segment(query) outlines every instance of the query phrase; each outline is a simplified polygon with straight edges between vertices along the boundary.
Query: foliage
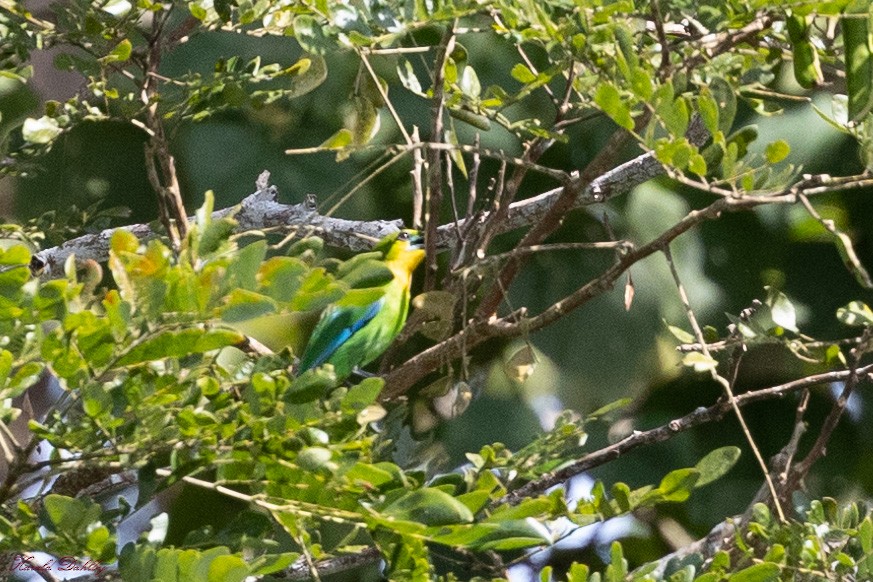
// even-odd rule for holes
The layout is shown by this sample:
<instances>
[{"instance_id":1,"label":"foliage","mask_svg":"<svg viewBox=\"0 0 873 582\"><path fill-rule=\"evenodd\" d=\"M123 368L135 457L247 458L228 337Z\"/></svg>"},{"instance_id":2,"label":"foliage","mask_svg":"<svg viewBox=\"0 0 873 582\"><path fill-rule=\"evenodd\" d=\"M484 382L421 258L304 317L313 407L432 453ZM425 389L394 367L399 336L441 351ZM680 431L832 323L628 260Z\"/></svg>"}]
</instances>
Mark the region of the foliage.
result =
<instances>
[{"instance_id":1,"label":"foliage","mask_svg":"<svg viewBox=\"0 0 873 582\"><path fill-rule=\"evenodd\" d=\"M119 122L144 132L144 169L158 202L159 225L115 229L94 255L108 260L108 275L83 240L68 241L77 254L63 261L63 276L51 278L57 243L106 226L122 212L92 204L56 210L24 226L6 225L10 242L0 253L0 425L6 471L0 489L0 549L82 557L116 566L127 580L243 580L250 576L313 575L344 558L359 568L380 558L389 579L425 580L480 572L495 577L580 528L620 517L668 510L726 474L740 456L736 446L720 446L686 468L664 468L650 485L600 478L581 499L552 486L628 452L730 414L737 419L764 481L763 502L736 519L736 534L712 548L631 568L621 543L614 542L605 570L576 563L565 572L568 580L767 580L794 575L869 575L873 525L857 505L839 511L828 497L798 509L793 498L826 446L857 385L866 380L873 313L862 300L846 302L836 319L862 331L849 338L818 341L805 333L791 294L771 284L763 300L729 318L727 334L700 325L679 273L681 236L730 212L800 210L799 238L830 242L861 289L873 287L846 221L815 197L870 185L873 87L870 3L856 0L784 3L738 0L725 3L479 0L308 2L230 0L65 2L46 18L14 0L0 0L2 78L19 86L29 81L33 53L55 47L55 67L82 75L83 89L65 102L48 101L36 116L2 114L2 171L27 177L71 134L92 124ZM413 223L427 235L426 271L402 345L388 352L381 375L344 384L328 365L297 374L297 358L320 312L335 301L372 297L385 268L367 254L345 259L325 255L324 240L358 232L306 207L307 229L286 222L288 207L258 198L280 219L252 225L247 206L216 214L212 193L190 222L170 145L177 133L243 110L263 123L328 86L341 87L339 113L318 146L287 151L291 154L330 152L338 163L366 164L342 201L399 164L412 175L402 187L413 201ZM630 312L644 259L661 253L691 332L669 319L686 367L711 379L724 398L649 431L635 431L600 449L588 444L591 427L622 409L620 404L587 415L571 411L549 416L551 428L515 452L502 443L485 444L452 471L421 449L422 433L463 413L497 343L520 339L504 366L509 383L522 387L542 363L529 337L610 290L625 274L623 307ZM856 175L802 174L786 135L763 132L755 123L801 101L860 147ZM590 211L571 243L555 242L573 210L606 202L659 175L691 201L669 225L626 220L632 206L609 206L620 221ZM586 258L569 291L518 306L510 295L534 255L546 251L613 252L612 262ZM744 421L743 405L800 392L791 439L769 465ZM294 57L212 57L168 72L162 64L189 41L212 35L235 35L286 43ZM774 348L793 355L806 377L740 394L736 385L744 353ZM811 386L826 383L843 387L805 457L795 463ZM30 392L55 381L63 394L46 415L27 416ZM124 526L139 511L150 514L150 527L121 547ZM132 486L116 503L105 498L114 475ZM549 158L556 148L566 158L590 146L586 163ZM19 442L10 427L27 417L29 439ZM502 234L525 229L510 252ZM623 156L631 143L643 152L627 162ZM438 246L450 247L449 259L437 258Z\"/></svg>"},{"instance_id":2,"label":"foliage","mask_svg":"<svg viewBox=\"0 0 873 582\"><path fill-rule=\"evenodd\" d=\"M663 567L655 561L630 571L619 542L613 542L611 550L611 564L603 573L593 572L584 564L573 563L565 574L568 582L591 582L627 580L644 581L667 579L677 582L758 581L789 579L820 579L848 577L867 579L871 574L873 524L869 511L853 503L841 508L831 497L810 502L804 521L780 523L763 504L754 505L752 519L746 531L733 534L733 552L722 550L707 560L699 553L691 553L681 558L674 558ZM540 580L551 581L552 571L550 567L541 572Z\"/></svg>"},{"instance_id":3,"label":"foliage","mask_svg":"<svg viewBox=\"0 0 873 582\"><path fill-rule=\"evenodd\" d=\"M238 579L282 570L304 552L315 558L352 551L368 539L387 554L404 556L389 565L397 577L429 575L426 543L476 551L508 551L552 543L552 534L540 521L564 517L583 525L663 502L685 500L699 481L706 484L731 466L737 455L668 473L659 485L635 489L616 482L609 497L602 482L595 487L593 499L569 508L560 494L537 496L512 506L500 501L512 483L537 478L585 441L583 421L570 415L525 451L514 454L499 445L485 447L462 472L429 477L385 460L386 443L376 426L386 411L376 402L383 382L375 377L347 387L338 387L329 367L294 375L291 351L262 355L245 351L245 337L231 326L245 316L318 310L336 297L356 291L347 281L366 279L348 264L372 268L363 261L326 262L313 251L322 245L312 238L291 246L287 253L266 258L267 244L262 240L240 248L228 237L233 220L212 221L206 205L177 258L158 240L143 246L130 234L119 230L113 237L109 263L116 289L102 295L79 280L72 266L67 278L43 283L28 275L29 254L19 246L0 255L0 263L14 267L3 274L3 332L11 341L4 351L4 398L14 397L38 380L45 367L57 376L67 396L51 416L31 429L55 448L45 466L71 465L70 457L88 460L89 471L111 468L137 471L139 486L136 507L144 506L158 491L179 481L229 495L249 505L220 531L191 530L176 543L186 550L161 549L167 531L154 524L147 542L124 547L118 558L124 579L183 579ZM102 509L97 503L49 493L41 503L47 534L31 527L36 517L29 505L19 504L3 521L0 536L5 551L24 548L113 562L116 526L135 508ZM337 543L316 542L329 528Z\"/></svg>"}]
</instances>

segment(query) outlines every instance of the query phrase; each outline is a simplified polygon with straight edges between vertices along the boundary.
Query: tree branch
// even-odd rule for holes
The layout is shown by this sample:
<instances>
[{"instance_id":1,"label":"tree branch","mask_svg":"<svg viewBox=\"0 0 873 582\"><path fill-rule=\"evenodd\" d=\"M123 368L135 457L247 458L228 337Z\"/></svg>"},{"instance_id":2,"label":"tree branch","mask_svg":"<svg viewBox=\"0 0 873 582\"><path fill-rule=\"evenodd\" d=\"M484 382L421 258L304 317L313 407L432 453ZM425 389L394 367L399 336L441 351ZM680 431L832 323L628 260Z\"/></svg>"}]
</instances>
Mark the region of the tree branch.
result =
<instances>
[{"instance_id":1,"label":"tree branch","mask_svg":"<svg viewBox=\"0 0 873 582\"><path fill-rule=\"evenodd\" d=\"M319 215L313 206L302 204L288 205L277 202L277 188L268 185L269 173L265 172L259 179L256 191L244 199L238 206L222 209L213 214L214 219L228 216L237 210L238 231L266 229L280 229L286 232L300 231L300 236L317 233L331 245L355 251L372 249L372 242L356 234L361 234L377 239L402 228L402 221L353 221ZM35 253L32 267L46 279L62 277L64 261L73 253L79 261L90 259L100 262L107 261L109 254L109 243L115 230L126 230L144 242L160 236L150 224L136 224L102 231L73 239L62 244ZM664 168L650 152L620 165L596 179L579 193L572 208L576 209L605 201L627 192L636 186L665 173ZM530 198L513 203L506 218L500 225L500 232L506 232L536 223L546 214L564 188L559 187ZM466 228L466 220L461 220L457 226L453 223L439 226L437 236L438 244L444 248L456 245L456 228Z\"/></svg>"},{"instance_id":2,"label":"tree branch","mask_svg":"<svg viewBox=\"0 0 873 582\"><path fill-rule=\"evenodd\" d=\"M402 221L358 221L339 219L318 214L314 204L306 203L291 205L282 204L277 201L277 188L268 185L269 173L264 171L258 181L257 191L244 199L239 205L213 212L213 220L232 216L238 223L236 231L241 232L256 230L274 229L285 233L298 231L301 237L314 234L321 236L331 245L356 251L369 250L375 241L402 228ZM86 235L34 254L31 267L45 278L63 277L64 263L71 254L79 261L90 259L100 262L107 261L109 254L109 247L112 236L117 230L126 230L144 242L160 236L150 225L140 224L105 230L98 233Z\"/></svg>"},{"instance_id":3,"label":"tree branch","mask_svg":"<svg viewBox=\"0 0 873 582\"><path fill-rule=\"evenodd\" d=\"M700 223L717 217L723 212L767 203L764 199L754 198L731 199L723 198L700 210L692 211L676 224L651 242L637 249L630 250L623 255L609 268L597 277L535 316L531 317L508 317L500 319L478 320L451 337L417 354L385 377L386 386L381 395L382 400L389 400L403 395L411 386L444 363L461 356L464 350L468 350L493 337L515 337L547 326L594 298L611 289L615 281L633 264L661 250L663 246Z\"/></svg>"},{"instance_id":4,"label":"tree branch","mask_svg":"<svg viewBox=\"0 0 873 582\"><path fill-rule=\"evenodd\" d=\"M158 111L159 100L157 88L158 80L157 71L160 63L162 46L161 37L164 24L170 12L165 12L153 19L151 36L149 38L149 48L143 67L143 76L141 98L145 106L145 125L150 137L145 147L145 164L149 181L157 196L160 218L169 236L174 248L178 249L187 234L188 224L176 171L174 158L170 152L168 141L165 134L163 120Z\"/></svg>"},{"instance_id":5,"label":"tree branch","mask_svg":"<svg viewBox=\"0 0 873 582\"><path fill-rule=\"evenodd\" d=\"M668 440L677 434L703 424L720 420L734 408L730 401L721 401L711 406L697 409L686 415L656 428L641 432L637 431L617 443L591 453L556 471L548 473L505 495L493 503L492 508L503 504L516 504L526 498L543 492L580 473L611 461L634 449ZM757 402L777 398L783 398L789 394L817 385L838 381L845 381L854 377L860 377L873 371L873 363L856 370L844 370L813 375L779 385L740 394L735 397L735 404L740 407Z\"/></svg>"},{"instance_id":6,"label":"tree branch","mask_svg":"<svg viewBox=\"0 0 873 582\"><path fill-rule=\"evenodd\" d=\"M425 239L425 292L435 287L438 268L437 259L437 229L440 221L443 193L443 180L441 154L437 149L428 148L426 170L428 181L425 193L424 215ZM432 123L430 141L439 143L443 141L443 133L445 109L444 80L445 66L455 45L455 25L454 21L445 31L436 52L435 65L433 76Z\"/></svg>"}]
</instances>

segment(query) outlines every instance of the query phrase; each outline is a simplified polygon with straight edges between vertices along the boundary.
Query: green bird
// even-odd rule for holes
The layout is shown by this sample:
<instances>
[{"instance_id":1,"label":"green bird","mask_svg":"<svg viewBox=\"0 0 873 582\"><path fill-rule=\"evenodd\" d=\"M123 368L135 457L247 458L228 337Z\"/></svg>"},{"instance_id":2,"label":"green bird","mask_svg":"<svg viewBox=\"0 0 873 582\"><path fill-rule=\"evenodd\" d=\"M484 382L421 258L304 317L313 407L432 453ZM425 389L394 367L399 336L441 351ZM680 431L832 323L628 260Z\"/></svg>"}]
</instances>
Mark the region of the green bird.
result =
<instances>
[{"instance_id":1,"label":"green bird","mask_svg":"<svg viewBox=\"0 0 873 582\"><path fill-rule=\"evenodd\" d=\"M338 379L345 379L356 369L364 366L378 358L390 345L403 327L408 314L412 274L424 258L423 239L416 230L403 230L384 237L373 250L381 255L382 264L390 271L391 279L377 287L366 289L354 289L336 303L329 305L324 311L314 329L300 359L298 373L327 364L332 364Z\"/></svg>"}]
</instances>

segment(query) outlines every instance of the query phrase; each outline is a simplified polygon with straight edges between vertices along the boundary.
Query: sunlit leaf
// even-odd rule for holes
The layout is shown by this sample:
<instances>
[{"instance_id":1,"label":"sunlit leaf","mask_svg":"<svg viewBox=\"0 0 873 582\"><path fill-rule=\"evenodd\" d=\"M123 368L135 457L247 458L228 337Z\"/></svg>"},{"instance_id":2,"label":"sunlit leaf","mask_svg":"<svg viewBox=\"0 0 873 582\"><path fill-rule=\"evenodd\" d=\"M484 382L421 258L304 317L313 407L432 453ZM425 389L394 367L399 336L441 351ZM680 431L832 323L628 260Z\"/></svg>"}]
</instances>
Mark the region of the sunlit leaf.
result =
<instances>
[{"instance_id":1,"label":"sunlit leaf","mask_svg":"<svg viewBox=\"0 0 873 582\"><path fill-rule=\"evenodd\" d=\"M682 361L683 365L693 368L695 372L709 372L715 370L718 363L715 359L700 352L690 352L684 356Z\"/></svg>"},{"instance_id":2,"label":"sunlit leaf","mask_svg":"<svg viewBox=\"0 0 873 582\"><path fill-rule=\"evenodd\" d=\"M857 326L862 326L873 325L873 311L864 303L860 301L851 301L848 305L837 310L837 319L846 325Z\"/></svg>"},{"instance_id":3,"label":"sunlit leaf","mask_svg":"<svg viewBox=\"0 0 873 582\"><path fill-rule=\"evenodd\" d=\"M535 370L538 361L532 346L526 344L518 349L510 356L506 360L504 365L507 376L519 383L525 382Z\"/></svg>"},{"instance_id":4,"label":"sunlit leaf","mask_svg":"<svg viewBox=\"0 0 873 582\"><path fill-rule=\"evenodd\" d=\"M512 77L523 84L533 83L537 78L535 74L525 65L521 63L518 63L512 68L511 73Z\"/></svg>"},{"instance_id":5,"label":"sunlit leaf","mask_svg":"<svg viewBox=\"0 0 873 582\"><path fill-rule=\"evenodd\" d=\"M630 130L634 128L634 124L628 107L622 100L617 88L611 84L606 82L599 85L594 99L596 103L606 115L610 117L615 123L624 128Z\"/></svg>"},{"instance_id":6,"label":"sunlit leaf","mask_svg":"<svg viewBox=\"0 0 873 582\"><path fill-rule=\"evenodd\" d=\"M786 141L782 140L777 140L767 145L765 151L765 156L768 162L772 164L775 164L785 159L790 152L790 147Z\"/></svg>"},{"instance_id":7,"label":"sunlit leaf","mask_svg":"<svg viewBox=\"0 0 873 582\"><path fill-rule=\"evenodd\" d=\"M47 144L51 142L62 133L62 129L56 120L46 116L44 116L38 119L32 118L25 119L22 129L22 135L25 141L34 144Z\"/></svg>"}]
</instances>

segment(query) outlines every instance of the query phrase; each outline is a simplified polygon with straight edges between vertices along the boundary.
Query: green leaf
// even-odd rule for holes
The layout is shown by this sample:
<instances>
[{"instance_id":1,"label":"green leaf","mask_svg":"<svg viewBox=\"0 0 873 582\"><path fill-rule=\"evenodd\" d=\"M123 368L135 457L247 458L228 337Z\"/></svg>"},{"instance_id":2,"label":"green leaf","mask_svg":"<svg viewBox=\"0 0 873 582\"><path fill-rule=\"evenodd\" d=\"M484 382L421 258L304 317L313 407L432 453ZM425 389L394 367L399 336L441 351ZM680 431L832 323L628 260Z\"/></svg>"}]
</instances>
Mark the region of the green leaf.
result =
<instances>
[{"instance_id":1,"label":"green leaf","mask_svg":"<svg viewBox=\"0 0 873 582\"><path fill-rule=\"evenodd\" d=\"M574 562L567 571L567 582L588 582L589 578L589 568L587 565Z\"/></svg>"},{"instance_id":2,"label":"green leaf","mask_svg":"<svg viewBox=\"0 0 873 582\"><path fill-rule=\"evenodd\" d=\"M684 169L688 164L692 157L696 152L686 137L680 137L675 139L669 139L663 138L656 141L655 148L655 154L657 159L664 164L673 166L679 169Z\"/></svg>"},{"instance_id":3,"label":"green leaf","mask_svg":"<svg viewBox=\"0 0 873 582\"><path fill-rule=\"evenodd\" d=\"M207 582L242 582L246 579L250 572L250 568L241 557L234 555L223 555L215 558L209 565Z\"/></svg>"},{"instance_id":4,"label":"green leaf","mask_svg":"<svg viewBox=\"0 0 873 582\"><path fill-rule=\"evenodd\" d=\"M235 289L227 296L225 305L221 311L222 320L228 322L236 322L248 320L274 312L278 309L275 301L269 297L255 292L242 289Z\"/></svg>"},{"instance_id":5,"label":"green leaf","mask_svg":"<svg viewBox=\"0 0 873 582\"><path fill-rule=\"evenodd\" d=\"M857 282L863 287L867 289L873 289L873 280L866 269L861 262L854 248L854 244L849 235L842 231L837 230L835 233L838 252L846 267L855 277Z\"/></svg>"},{"instance_id":6,"label":"green leaf","mask_svg":"<svg viewBox=\"0 0 873 582\"><path fill-rule=\"evenodd\" d=\"M476 490L456 496L456 499L468 507L473 514L475 514L482 510L488 502L490 498L490 492L483 490Z\"/></svg>"},{"instance_id":7,"label":"green leaf","mask_svg":"<svg viewBox=\"0 0 873 582\"><path fill-rule=\"evenodd\" d=\"M785 159L790 154L790 145L784 140L777 140L767 145L765 149L765 157L770 164L775 164Z\"/></svg>"},{"instance_id":8,"label":"green leaf","mask_svg":"<svg viewBox=\"0 0 873 582\"><path fill-rule=\"evenodd\" d=\"M106 56L100 60L105 63L122 62L129 60L132 53L132 44L130 40L124 39L115 46Z\"/></svg>"},{"instance_id":9,"label":"green leaf","mask_svg":"<svg viewBox=\"0 0 873 582\"><path fill-rule=\"evenodd\" d=\"M382 260L382 253L377 251L360 253L341 263L335 268L335 276L352 288L365 288L385 285L393 279L393 274Z\"/></svg>"},{"instance_id":10,"label":"green leaf","mask_svg":"<svg viewBox=\"0 0 873 582\"><path fill-rule=\"evenodd\" d=\"M873 108L873 48L870 41L869 18L866 17L868 10L866 3L853 3L840 21L845 51L846 90L848 97L848 116L850 122L857 122L867 115Z\"/></svg>"},{"instance_id":11,"label":"green leaf","mask_svg":"<svg viewBox=\"0 0 873 582\"><path fill-rule=\"evenodd\" d=\"M816 87L824 80L817 51L811 39L811 27L812 17L793 13L786 18L786 26L793 53L793 65L795 78L800 86L808 89Z\"/></svg>"},{"instance_id":12,"label":"green leaf","mask_svg":"<svg viewBox=\"0 0 873 582\"><path fill-rule=\"evenodd\" d=\"M385 465L390 465L389 463L369 464L360 462L355 464L342 476L354 485L364 484L367 489L378 489L385 485L391 484L400 485L401 483L396 473L386 469Z\"/></svg>"},{"instance_id":13,"label":"green leaf","mask_svg":"<svg viewBox=\"0 0 873 582\"><path fill-rule=\"evenodd\" d=\"M99 520L101 511L100 506L95 503L85 500L80 500L56 494L49 494L43 502L43 508L49 521L49 527L54 531L68 535L77 535L89 525Z\"/></svg>"},{"instance_id":14,"label":"green leaf","mask_svg":"<svg viewBox=\"0 0 873 582\"><path fill-rule=\"evenodd\" d=\"M349 146L353 140L353 134L349 129L342 128L318 146L321 148L332 150L340 150Z\"/></svg>"},{"instance_id":15,"label":"green leaf","mask_svg":"<svg viewBox=\"0 0 873 582\"><path fill-rule=\"evenodd\" d=\"M688 162L688 170L702 177L706 176L708 169L705 157L698 153L692 153Z\"/></svg>"},{"instance_id":16,"label":"green leaf","mask_svg":"<svg viewBox=\"0 0 873 582\"><path fill-rule=\"evenodd\" d=\"M710 356L708 356L700 352L690 352L684 356L682 362L684 366L693 368L695 372L709 372L716 369L718 362Z\"/></svg>"},{"instance_id":17,"label":"green leaf","mask_svg":"<svg viewBox=\"0 0 873 582\"><path fill-rule=\"evenodd\" d=\"M604 417L614 412L623 409L633 402L631 398L621 398L605 405L588 414L586 417L586 421L593 421Z\"/></svg>"},{"instance_id":18,"label":"green leaf","mask_svg":"<svg viewBox=\"0 0 873 582\"><path fill-rule=\"evenodd\" d=\"M336 375L334 374L332 365L328 365L308 370L299 376L295 378L285 395L284 399L288 402L294 404L300 404L314 401L323 397L326 393L337 385Z\"/></svg>"},{"instance_id":19,"label":"green leaf","mask_svg":"<svg viewBox=\"0 0 873 582\"><path fill-rule=\"evenodd\" d=\"M419 96L425 96L421 84L414 71L414 68L412 64L408 59L400 58L397 65L396 71L403 87Z\"/></svg>"},{"instance_id":20,"label":"green leaf","mask_svg":"<svg viewBox=\"0 0 873 582\"><path fill-rule=\"evenodd\" d=\"M273 257L261 264L258 270L257 279L259 283L259 291L280 302L286 302L292 299L300 287L303 278L309 268L304 262L294 257Z\"/></svg>"},{"instance_id":21,"label":"green leaf","mask_svg":"<svg viewBox=\"0 0 873 582\"><path fill-rule=\"evenodd\" d=\"M712 136L719 130L719 107L709 88L703 86L697 100L698 111L705 126Z\"/></svg>"},{"instance_id":22,"label":"green leaf","mask_svg":"<svg viewBox=\"0 0 873 582\"><path fill-rule=\"evenodd\" d=\"M737 101L734 89L727 81L720 77L713 77L709 82L708 86L717 105L719 113L718 122L718 128L726 135L731 132L737 109Z\"/></svg>"},{"instance_id":23,"label":"green leaf","mask_svg":"<svg viewBox=\"0 0 873 582\"><path fill-rule=\"evenodd\" d=\"M400 520L416 522L429 526L438 526L473 522L473 514L467 506L448 494L438 489L430 488L423 488L406 493L382 509L382 513L390 517Z\"/></svg>"},{"instance_id":24,"label":"green leaf","mask_svg":"<svg viewBox=\"0 0 873 582\"><path fill-rule=\"evenodd\" d=\"M3 349L0 349L0 387L4 387L10 375L14 358L13 354L7 350Z\"/></svg>"},{"instance_id":25,"label":"green leaf","mask_svg":"<svg viewBox=\"0 0 873 582\"><path fill-rule=\"evenodd\" d=\"M298 553L290 552L279 554L267 554L259 556L250 562L251 576L262 576L283 571L290 567L300 556Z\"/></svg>"},{"instance_id":26,"label":"green leaf","mask_svg":"<svg viewBox=\"0 0 873 582\"><path fill-rule=\"evenodd\" d=\"M486 131L490 128L490 122L487 118L472 113L465 110L460 110L450 109L450 115L455 118L459 119ZM459 148L450 150L449 155L454 164L459 170L466 180L467 176L467 171L462 151ZM451 121L450 126L445 130L446 141L453 146L458 146L460 142L457 136L454 121ZM477 126L477 122L484 120L484 124L481 123ZM456 114L460 112L460 117Z\"/></svg>"},{"instance_id":27,"label":"green leaf","mask_svg":"<svg viewBox=\"0 0 873 582\"><path fill-rule=\"evenodd\" d=\"M608 582L623 582L628 573L628 562L623 556L623 550L620 542L614 541L611 546L610 557L610 564L607 566L604 578Z\"/></svg>"},{"instance_id":28,"label":"green leaf","mask_svg":"<svg viewBox=\"0 0 873 582\"><path fill-rule=\"evenodd\" d=\"M868 516L860 523L858 530L858 538L860 542L862 550L865 554L871 554L873 551L873 523L870 516Z\"/></svg>"},{"instance_id":29,"label":"green leaf","mask_svg":"<svg viewBox=\"0 0 873 582\"><path fill-rule=\"evenodd\" d=\"M770 307L771 317L774 324L783 328L794 332L798 332L796 325L796 311L792 303L783 293L768 287L768 296L765 303Z\"/></svg>"},{"instance_id":30,"label":"green leaf","mask_svg":"<svg viewBox=\"0 0 873 582\"><path fill-rule=\"evenodd\" d=\"M481 85L477 75L473 67L468 66L464 68L459 81L459 87L464 94L476 100L481 94Z\"/></svg>"},{"instance_id":31,"label":"green leaf","mask_svg":"<svg viewBox=\"0 0 873 582\"><path fill-rule=\"evenodd\" d=\"M838 309L836 316L839 321L847 325L854 326L864 326L873 325L873 311L864 303L860 301L852 301L847 305Z\"/></svg>"},{"instance_id":32,"label":"green leaf","mask_svg":"<svg viewBox=\"0 0 873 582\"><path fill-rule=\"evenodd\" d=\"M631 74L631 87L635 95L643 101L648 101L652 96L654 91L652 78L648 72L643 68L634 68Z\"/></svg>"},{"instance_id":33,"label":"green leaf","mask_svg":"<svg viewBox=\"0 0 873 582\"><path fill-rule=\"evenodd\" d=\"M241 343L245 339L243 335L235 331L220 329L200 329L192 328L179 331L164 331L149 339L132 347L116 364L120 367L129 366L173 357L178 358L193 354L202 353Z\"/></svg>"},{"instance_id":34,"label":"green leaf","mask_svg":"<svg viewBox=\"0 0 873 582\"><path fill-rule=\"evenodd\" d=\"M307 311L321 309L330 303L338 300L348 293L341 284L336 282L333 277L326 273L325 268L316 268L309 271L300 283L299 291L289 301L288 307L297 311Z\"/></svg>"},{"instance_id":35,"label":"green leaf","mask_svg":"<svg viewBox=\"0 0 873 582\"><path fill-rule=\"evenodd\" d=\"M325 58L318 54L305 54L295 64L274 76L280 78L289 77L282 89L282 95L290 99L299 97L307 94L319 87L327 78L328 73Z\"/></svg>"},{"instance_id":36,"label":"green leaf","mask_svg":"<svg viewBox=\"0 0 873 582\"><path fill-rule=\"evenodd\" d=\"M443 544L468 548L477 551L508 551L551 544L553 540L551 535L547 528L532 519L508 520L464 526L445 527L430 530L432 541Z\"/></svg>"},{"instance_id":37,"label":"green leaf","mask_svg":"<svg viewBox=\"0 0 873 582\"><path fill-rule=\"evenodd\" d=\"M698 488L702 487L720 478L732 468L740 457L741 452L739 448L731 446L726 446L710 452L695 465L695 469L699 472L699 477L694 486Z\"/></svg>"},{"instance_id":38,"label":"green leaf","mask_svg":"<svg viewBox=\"0 0 873 582\"><path fill-rule=\"evenodd\" d=\"M254 290L257 285L257 275L267 253L267 241L259 240L242 248L236 253L233 261L227 266L223 282L227 287Z\"/></svg>"},{"instance_id":39,"label":"green leaf","mask_svg":"<svg viewBox=\"0 0 873 582\"><path fill-rule=\"evenodd\" d=\"M834 94L831 98L831 113L829 114L813 103L810 104L818 115L833 128L844 134L851 134L848 125L848 97L843 94Z\"/></svg>"},{"instance_id":40,"label":"green leaf","mask_svg":"<svg viewBox=\"0 0 873 582\"><path fill-rule=\"evenodd\" d=\"M207 10L195 2L188 3L188 8L192 16L198 20L203 21L209 16Z\"/></svg>"},{"instance_id":41,"label":"green leaf","mask_svg":"<svg viewBox=\"0 0 873 582\"><path fill-rule=\"evenodd\" d=\"M488 522L493 522L517 520L524 519L530 517L539 517L547 514L552 510L554 503L547 497L527 498L516 505L502 505L483 521Z\"/></svg>"},{"instance_id":42,"label":"green leaf","mask_svg":"<svg viewBox=\"0 0 873 582\"><path fill-rule=\"evenodd\" d=\"M600 84L595 95L595 102L605 114L611 118L615 123L624 128L630 130L634 130L634 123L630 111L623 101L617 88L610 83L607 82Z\"/></svg>"},{"instance_id":43,"label":"green leaf","mask_svg":"<svg viewBox=\"0 0 873 582\"><path fill-rule=\"evenodd\" d=\"M694 468L685 468L672 471L664 477L658 487L654 492L658 493L663 501L683 501L687 499L700 477L698 470Z\"/></svg>"},{"instance_id":44,"label":"green leaf","mask_svg":"<svg viewBox=\"0 0 873 582\"><path fill-rule=\"evenodd\" d=\"M530 84L537 80L537 76L525 65L521 63L517 63L511 70L511 76L518 81L524 84Z\"/></svg>"},{"instance_id":45,"label":"green leaf","mask_svg":"<svg viewBox=\"0 0 873 582\"><path fill-rule=\"evenodd\" d=\"M108 391L102 386L98 385L89 385L82 391L83 411L92 418L96 418L112 410L112 398Z\"/></svg>"},{"instance_id":46,"label":"green leaf","mask_svg":"<svg viewBox=\"0 0 873 582\"><path fill-rule=\"evenodd\" d=\"M7 396L16 396L22 393L28 388L38 381L45 368L45 363L30 362L23 365L16 370L9 381L8 386L12 390L11 394L7 394Z\"/></svg>"},{"instance_id":47,"label":"green leaf","mask_svg":"<svg viewBox=\"0 0 873 582\"><path fill-rule=\"evenodd\" d=\"M683 137L688 127L690 116L687 101L680 96L671 101L669 97L658 102L656 106L656 112L666 128L675 138Z\"/></svg>"},{"instance_id":48,"label":"green leaf","mask_svg":"<svg viewBox=\"0 0 873 582\"><path fill-rule=\"evenodd\" d=\"M375 136L379 129L380 125L380 119L378 111L371 101L362 97L356 97L353 99L354 107L354 112L350 129L352 133L352 143L355 145L365 145Z\"/></svg>"},{"instance_id":49,"label":"green leaf","mask_svg":"<svg viewBox=\"0 0 873 582\"><path fill-rule=\"evenodd\" d=\"M306 447L298 453L296 461L301 468L307 471L316 471L323 468L329 468L333 455L330 449L322 447Z\"/></svg>"},{"instance_id":50,"label":"green leaf","mask_svg":"<svg viewBox=\"0 0 873 582\"><path fill-rule=\"evenodd\" d=\"M351 414L355 414L366 407L376 402L376 400L384 385L384 381L380 378L366 378L360 383L350 387L347 392L342 398L341 405L344 411Z\"/></svg>"},{"instance_id":51,"label":"green leaf","mask_svg":"<svg viewBox=\"0 0 873 582\"><path fill-rule=\"evenodd\" d=\"M633 508L630 499L630 489L627 484L620 482L616 482L611 489L611 492L620 512L625 513L631 511Z\"/></svg>"},{"instance_id":52,"label":"green leaf","mask_svg":"<svg viewBox=\"0 0 873 582\"><path fill-rule=\"evenodd\" d=\"M321 22L316 18L308 14L299 14L294 18L293 25L294 36L300 44L308 53L321 54L330 46L330 42L327 38Z\"/></svg>"},{"instance_id":53,"label":"green leaf","mask_svg":"<svg viewBox=\"0 0 873 582\"><path fill-rule=\"evenodd\" d=\"M774 563L768 563L764 562L751 566L731 575L730 582L774 582L779 579L781 569L779 565Z\"/></svg>"}]
</instances>

